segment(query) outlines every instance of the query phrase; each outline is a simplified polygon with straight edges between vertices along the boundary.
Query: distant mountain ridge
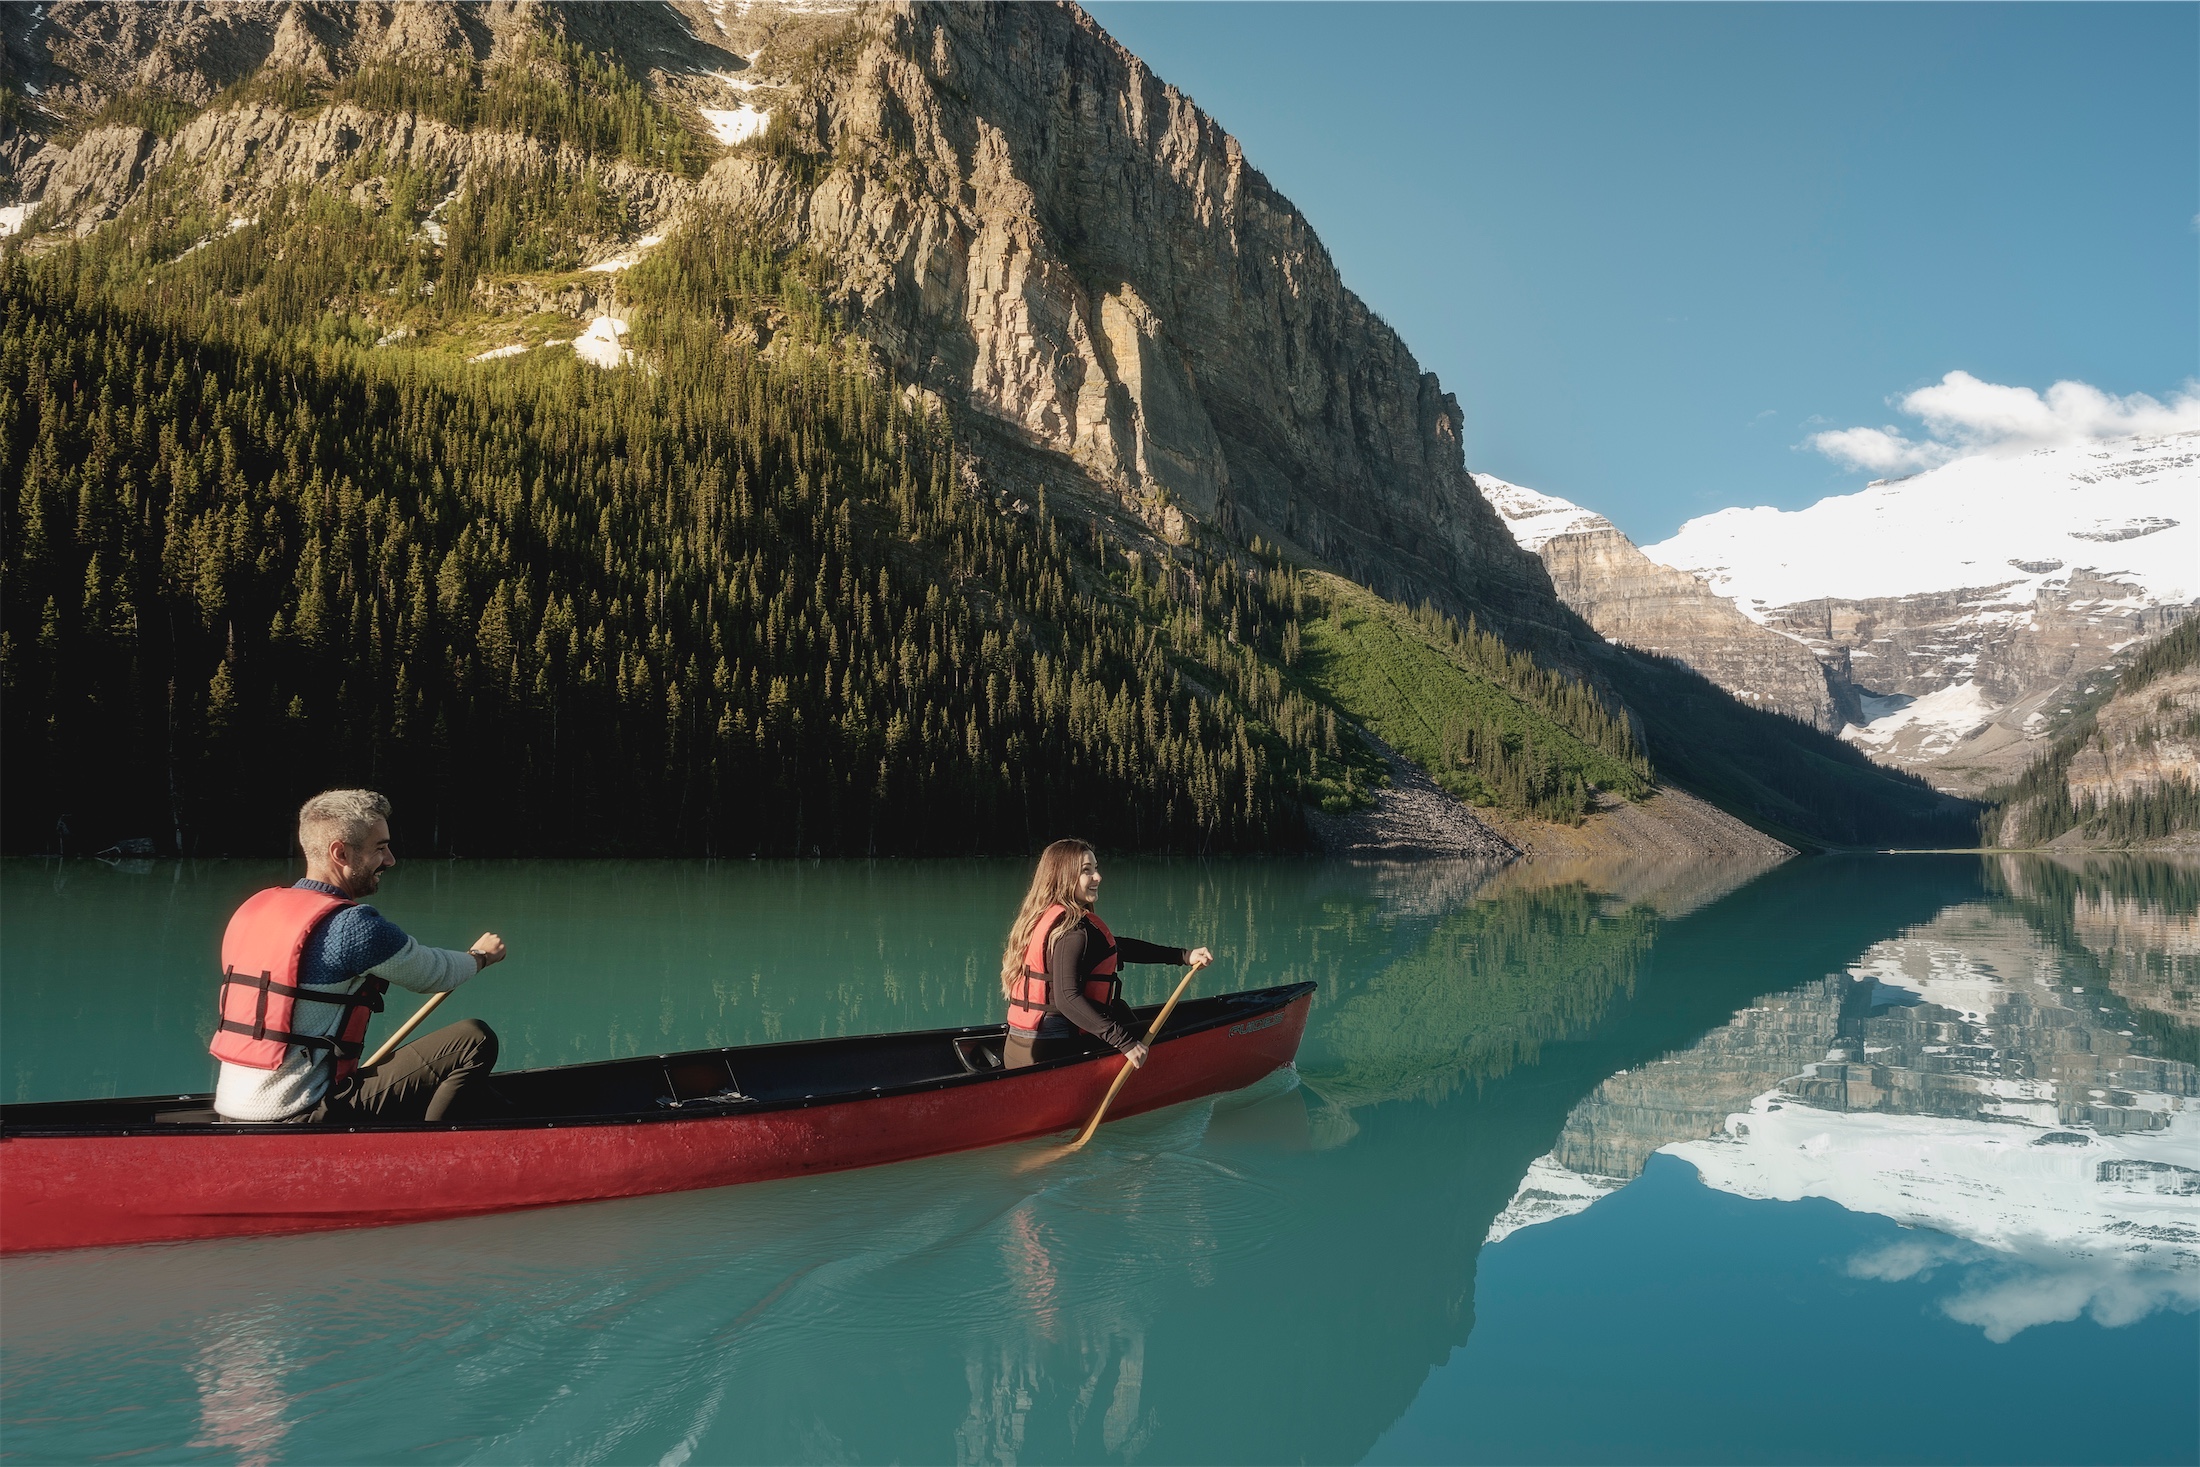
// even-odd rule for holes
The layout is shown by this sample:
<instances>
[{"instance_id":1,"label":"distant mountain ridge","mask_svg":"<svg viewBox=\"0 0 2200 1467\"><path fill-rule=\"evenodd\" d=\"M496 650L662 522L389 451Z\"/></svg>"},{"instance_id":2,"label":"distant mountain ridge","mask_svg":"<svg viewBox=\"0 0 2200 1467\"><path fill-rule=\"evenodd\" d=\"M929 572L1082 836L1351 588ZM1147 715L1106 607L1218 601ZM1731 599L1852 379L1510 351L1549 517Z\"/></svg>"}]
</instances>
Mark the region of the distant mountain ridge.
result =
<instances>
[{"instance_id":1,"label":"distant mountain ridge","mask_svg":"<svg viewBox=\"0 0 2200 1467\"><path fill-rule=\"evenodd\" d=\"M1732 692L1833 729L1885 762L1927 773L1941 786L1971 794L2015 775L2079 700L2132 650L2162 635L2200 606L2200 433L2071 445L2013 457L1975 456L1794 511L1734 508L1689 521L1673 538L1636 550L1605 521L1563 501L1491 482L1484 487L1526 547L1539 550L1562 596L1609 636L1681 658ZM1798 690L1796 650L1808 650L1822 671L1826 696L1817 704ZM1737 617L1778 639L1749 637L1735 628Z\"/></svg>"},{"instance_id":2,"label":"distant mountain ridge","mask_svg":"<svg viewBox=\"0 0 2200 1467\"><path fill-rule=\"evenodd\" d=\"M1749 706L1791 718L1828 733L1838 732L1846 722L1825 672L1809 648L1750 619L1697 577L1654 561L1605 518L1561 499L1483 474L1475 479L1523 548L1539 553L1557 594L1603 636L1616 643L1677 658Z\"/></svg>"}]
</instances>

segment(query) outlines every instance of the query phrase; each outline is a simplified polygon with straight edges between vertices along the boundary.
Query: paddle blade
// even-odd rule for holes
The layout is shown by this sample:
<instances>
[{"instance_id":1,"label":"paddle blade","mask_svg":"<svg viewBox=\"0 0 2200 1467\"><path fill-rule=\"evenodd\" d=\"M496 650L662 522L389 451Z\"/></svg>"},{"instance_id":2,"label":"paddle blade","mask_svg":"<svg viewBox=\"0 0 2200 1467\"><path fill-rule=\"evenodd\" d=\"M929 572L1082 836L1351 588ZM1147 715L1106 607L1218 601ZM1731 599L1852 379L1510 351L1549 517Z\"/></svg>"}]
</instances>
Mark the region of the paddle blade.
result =
<instances>
[{"instance_id":1,"label":"paddle blade","mask_svg":"<svg viewBox=\"0 0 2200 1467\"><path fill-rule=\"evenodd\" d=\"M1090 1141L1103 1121L1110 1107L1135 1068L1126 1057L1109 1089L1080 1135L1058 1154L1064 1156L1076 1152ZM1195 964L1185 974L1150 1026L1144 1041L1148 1046L1147 1063L1153 1063L1152 1047L1170 1016L1203 965ZM1056 1158L1044 1158L1033 1163L1034 1167Z\"/></svg>"},{"instance_id":2,"label":"paddle blade","mask_svg":"<svg viewBox=\"0 0 2200 1467\"><path fill-rule=\"evenodd\" d=\"M1110 1107L1134 1068L1126 1057L1106 1095L1081 1133L1066 1149L1070 1152L1075 1152L1087 1144L1097 1131Z\"/></svg>"}]
</instances>

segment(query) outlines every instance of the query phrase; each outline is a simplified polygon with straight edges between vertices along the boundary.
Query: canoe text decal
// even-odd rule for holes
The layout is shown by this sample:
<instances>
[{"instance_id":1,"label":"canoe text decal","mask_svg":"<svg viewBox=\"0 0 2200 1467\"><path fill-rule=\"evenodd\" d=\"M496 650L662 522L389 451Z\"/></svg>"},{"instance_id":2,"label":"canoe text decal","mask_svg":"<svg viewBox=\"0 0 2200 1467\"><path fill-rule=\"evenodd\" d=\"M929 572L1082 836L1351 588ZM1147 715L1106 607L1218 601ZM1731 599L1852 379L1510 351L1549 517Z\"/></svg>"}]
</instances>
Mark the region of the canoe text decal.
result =
<instances>
[{"instance_id":1,"label":"canoe text decal","mask_svg":"<svg viewBox=\"0 0 2200 1467\"><path fill-rule=\"evenodd\" d=\"M1283 1022L1284 1016L1283 1012L1275 1012L1260 1018L1249 1020L1231 1027L1228 1032L1232 1036L1251 1034Z\"/></svg>"}]
</instances>

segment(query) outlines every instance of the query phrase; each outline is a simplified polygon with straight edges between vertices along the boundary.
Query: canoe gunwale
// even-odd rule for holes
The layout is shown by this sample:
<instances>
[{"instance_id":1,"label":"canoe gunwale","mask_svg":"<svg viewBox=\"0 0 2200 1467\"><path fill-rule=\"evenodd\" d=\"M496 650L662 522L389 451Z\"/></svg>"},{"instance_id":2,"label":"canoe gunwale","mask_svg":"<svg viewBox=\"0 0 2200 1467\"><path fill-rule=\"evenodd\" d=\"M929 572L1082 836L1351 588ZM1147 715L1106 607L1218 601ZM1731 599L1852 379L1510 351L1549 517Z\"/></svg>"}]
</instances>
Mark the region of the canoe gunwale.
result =
<instances>
[{"instance_id":1,"label":"canoe gunwale","mask_svg":"<svg viewBox=\"0 0 2200 1467\"><path fill-rule=\"evenodd\" d=\"M0 1106L0 1139L136 1137L295 1137L303 1135L476 1133L711 1123L772 1113L859 1104L1060 1071L1111 1057L1113 1050L1070 1053L1014 1070L974 1070L885 1086L823 1091L809 1095L700 1104L701 1097L650 1109L485 1119L459 1122L370 1124L316 1124L297 1122L162 1122L121 1125L37 1125L7 1119L7 1112L33 1110L48 1104L166 1107L173 1110L210 1106L213 1095L117 1097L89 1102L31 1102ZM997 1024L879 1034L835 1036L624 1057L505 1072L498 1078L536 1077L695 1060L727 1060L745 1053L851 1048L872 1041L936 1042L953 1047L958 1040L1002 1038L1007 1025ZM1186 1024L1178 1021L1192 1005L1184 1005L1155 1042L1157 1047L1232 1024L1281 1012L1318 987L1313 982L1211 995L1195 1003L1216 1006L1212 1013L1193 1012ZM1134 1010L1145 1020L1160 1009L1157 1003Z\"/></svg>"}]
</instances>

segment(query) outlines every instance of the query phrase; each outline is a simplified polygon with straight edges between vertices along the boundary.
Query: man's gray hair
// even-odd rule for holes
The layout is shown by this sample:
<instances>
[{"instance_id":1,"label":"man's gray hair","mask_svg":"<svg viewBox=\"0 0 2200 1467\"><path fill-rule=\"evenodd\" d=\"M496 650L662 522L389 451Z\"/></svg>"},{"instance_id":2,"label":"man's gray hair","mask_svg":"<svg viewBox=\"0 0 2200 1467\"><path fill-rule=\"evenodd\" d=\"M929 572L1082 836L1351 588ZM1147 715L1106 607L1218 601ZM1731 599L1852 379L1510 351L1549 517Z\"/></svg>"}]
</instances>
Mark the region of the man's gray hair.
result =
<instances>
[{"instance_id":1,"label":"man's gray hair","mask_svg":"<svg viewBox=\"0 0 2200 1467\"><path fill-rule=\"evenodd\" d=\"M362 789L332 789L316 795L304 803L299 812L298 834L301 848L310 861L324 857L331 842L341 840L347 849L356 850L362 845L376 820L387 820L392 810L389 801L378 792Z\"/></svg>"}]
</instances>

